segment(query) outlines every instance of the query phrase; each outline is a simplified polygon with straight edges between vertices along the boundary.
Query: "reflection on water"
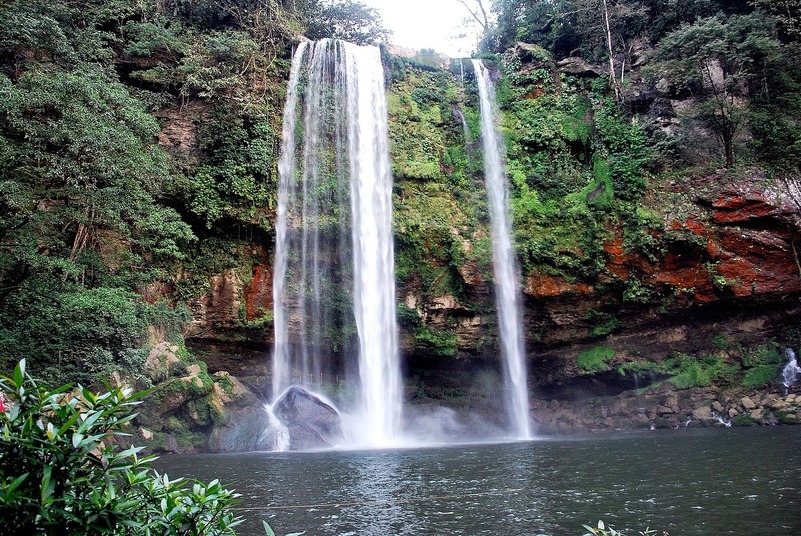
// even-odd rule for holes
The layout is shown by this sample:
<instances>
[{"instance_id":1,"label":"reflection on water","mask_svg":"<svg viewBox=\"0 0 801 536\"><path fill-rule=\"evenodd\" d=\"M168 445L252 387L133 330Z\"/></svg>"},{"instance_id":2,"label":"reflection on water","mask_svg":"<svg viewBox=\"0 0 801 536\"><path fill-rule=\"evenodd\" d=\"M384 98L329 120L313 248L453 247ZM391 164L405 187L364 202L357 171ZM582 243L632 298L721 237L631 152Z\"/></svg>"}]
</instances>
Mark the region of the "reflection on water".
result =
<instances>
[{"instance_id":1,"label":"reflection on water","mask_svg":"<svg viewBox=\"0 0 801 536\"><path fill-rule=\"evenodd\" d=\"M619 528L630 527L632 535L648 526L670 532L671 536L708 535L791 536L801 532L801 427L661 431L515 443L400 450L176 456L163 458L156 464L172 476L189 476L205 480L217 478L243 494L242 514L247 519L239 534L262 535L261 520L267 520L279 534L305 530L307 535L575 535L582 534L581 525L603 519Z\"/></svg>"}]
</instances>

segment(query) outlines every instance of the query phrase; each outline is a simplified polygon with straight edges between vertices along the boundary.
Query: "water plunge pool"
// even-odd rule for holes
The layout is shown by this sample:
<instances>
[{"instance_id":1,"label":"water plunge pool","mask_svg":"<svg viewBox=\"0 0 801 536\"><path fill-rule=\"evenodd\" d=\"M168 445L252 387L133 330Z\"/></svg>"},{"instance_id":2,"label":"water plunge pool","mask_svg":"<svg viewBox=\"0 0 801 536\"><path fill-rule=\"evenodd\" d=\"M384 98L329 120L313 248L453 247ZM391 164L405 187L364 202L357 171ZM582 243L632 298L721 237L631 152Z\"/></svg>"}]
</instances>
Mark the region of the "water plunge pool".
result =
<instances>
[{"instance_id":1,"label":"water plunge pool","mask_svg":"<svg viewBox=\"0 0 801 536\"><path fill-rule=\"evenodd\" d=\"M163 457L154 465L172 477L185 476L207 481L216 478L243 494L240 514L246 519L238 534L263 535L262 520L269 522L279 535L302 530L308 535L536 535L563 536L583 534L582 523L593 524L600 519L633 535L649 526L674 536L711 535L787 536L801 534L801 427L694 429L595 435L501 444L457 445L438 448L277 453L179 455Z\"/></svg>"}]
</instances>

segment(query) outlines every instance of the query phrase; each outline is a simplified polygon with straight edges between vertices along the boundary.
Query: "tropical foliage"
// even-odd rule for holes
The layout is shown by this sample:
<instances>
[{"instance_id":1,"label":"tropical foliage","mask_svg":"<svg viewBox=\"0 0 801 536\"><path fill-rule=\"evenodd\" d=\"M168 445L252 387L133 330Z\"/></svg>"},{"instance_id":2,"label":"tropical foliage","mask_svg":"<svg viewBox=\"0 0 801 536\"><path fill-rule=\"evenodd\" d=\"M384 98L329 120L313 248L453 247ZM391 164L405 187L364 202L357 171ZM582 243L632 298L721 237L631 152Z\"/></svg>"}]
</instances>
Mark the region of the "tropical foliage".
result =
<instances>
[{"instance_id":1,"label":"tropical foliage","mask_svg":"<svg viewBox=\"0 0 801 536\"><path fill-rule=\"evenodd\" d=\"M24 359L17 364L11 376L0 379L0 392L4 400L0 420L0 529L7 534L122 535L160 534L195 536L232 535L239 521L231 510L238 496L215 480L207 484L170 478L149 468L154 457L138 457L142 447L120 448L125 429L134 417L130 412L148 392L133 393L119 386L104 393L96 393L79 386L74 389L69 385L50 389L28 375Z\"/></svg>"},{"instance_id":2,"label":"tropical foliage","mask_svg":"<svg viewBox=\"0 0 801 536\"><path fill-rule=\"evenodd\" d=\"M176 0L154 2L19 0L0 5L0 335L0 365L7 369L26 356L53 379L93 384L115 369L133 375L141 370L145 329L155 317L165 317L165 301L196 298L210 274L243 263L246 240L258 236L269 242L276 197L276 168L284 79L292 40L303 33L373 42L387 36L372 8L350 1L185 2ZM165 115L174 118L179 107L188 113L176 140L161 131Z\"/></svg>"}]
</instances>

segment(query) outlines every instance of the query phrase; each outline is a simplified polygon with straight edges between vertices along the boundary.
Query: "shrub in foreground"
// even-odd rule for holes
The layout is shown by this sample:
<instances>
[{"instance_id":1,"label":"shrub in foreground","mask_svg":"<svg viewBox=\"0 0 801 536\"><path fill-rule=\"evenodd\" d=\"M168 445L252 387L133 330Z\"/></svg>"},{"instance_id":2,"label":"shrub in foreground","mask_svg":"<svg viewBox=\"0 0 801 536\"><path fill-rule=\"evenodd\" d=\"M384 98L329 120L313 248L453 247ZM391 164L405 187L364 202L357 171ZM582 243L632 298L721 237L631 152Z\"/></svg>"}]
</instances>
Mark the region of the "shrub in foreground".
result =
<instances>
[{"instance_id":1,"label":"shrub in foreground","mask_svg":"<svg viewBox=\"0 0 801 536\"><path fill-rule=\"evenodd\" d=\"M238 495L226 489L216 480L207 484L180 479L172 480L149 467L154 457L139 457L142 446L122 450L110 441L115 436L125 435L121 429L136 416L130 412L148 391L133 394L120 386L100 395L80 387L74 389L69 385L53 389L41 385L26 373L24 359L16 367L11 377L0 378L0 392L5 400L0 416L0 534L92 535L97 534L126 535L185 535L189 536L234 535L234 528L241 521L230 511Z\"/></svg>"}]
</instances>

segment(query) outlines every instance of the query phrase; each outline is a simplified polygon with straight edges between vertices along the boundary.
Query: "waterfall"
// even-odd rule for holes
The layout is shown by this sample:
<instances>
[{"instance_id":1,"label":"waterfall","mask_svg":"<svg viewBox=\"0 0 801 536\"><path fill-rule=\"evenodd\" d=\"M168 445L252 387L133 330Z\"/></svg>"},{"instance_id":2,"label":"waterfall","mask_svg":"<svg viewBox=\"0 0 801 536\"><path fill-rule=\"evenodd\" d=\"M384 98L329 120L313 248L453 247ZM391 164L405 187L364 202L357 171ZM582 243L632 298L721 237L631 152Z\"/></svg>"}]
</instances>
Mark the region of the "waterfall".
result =
<instances>
[{"instance_id":1,"label":"waterfall","mask_svg":"<svg viewBox=\"0 0 801 536\"><path fill-rule=\"evenodd\" d=\"M788 361L782 371L782 381L786 391L796 383L798 375L801 373L801 369L798 365L795 352L791 348L787 348L785 352Z\"/></svg>"},{"instance_id":2,"label":"waterfall","mask_svg":"<svg viewBox=\"0 0 801 536\"><path fill-rule=\"evenodd\" d=\"M354 308L359 337L359 370L365 426L361 435L369 445L383 446L395 436L400 426L402 386L398 361L393 242L392 231L392 180L390 167L386 101L383 69L378 48L345 46L348 87L348 122L352 209L352 233L354 268Z\"/></svg>"},{"instance_id":3,"label":"waterfall","mask_svg":"<svg viewBox=\"0 0 801 536\"><path fill-rule=\"evenodd\" d=\"M281 154L279 160L279 186L273 295L274 299L273 400L294 383L315 389L357 351L359 400L353 409L359 429L351 433L361 445L378 446L389 444L399 431L401 412L402 386L398 358L395 310L394 256L391 230L392 216L392 179L388 153L387 116L383 69L378 48L357 46L341 41L325 40L300 44L293 57L283 119ZM358 348L351 347L352 331L358 335Z\"/></svg>"},{"instance_id":4,"label":"waterfall","mask_svg":"<svg viewBox=\"0 0 801 536\"><path fill-rule=\"evenodd\" d=\"M465 148L469 154L470 135L470 131L469 126L465 117L461 110L455 105L453 105L452 108L453 113L459 118L462 126Z\"/></svg>"},{"instance_id":5,"label":"waterfall","mask_svg":"<svg viewBox=\"0 0 801 536\"><path fill-rule=\"evenodd\" d=\"M498 313L504 370L506 410L510 418L514 434L520 438L529 438L527 376L520 310L521 297L518 288L518 277L512 247L508 183L503 168L502 155L505 151L502 138L495 125L498 114L494 89L486 69L480 60L473 59L480 100L481 130L486 185L492 231L493 257L496 303Z\"/></svg>"}]
</instances>

